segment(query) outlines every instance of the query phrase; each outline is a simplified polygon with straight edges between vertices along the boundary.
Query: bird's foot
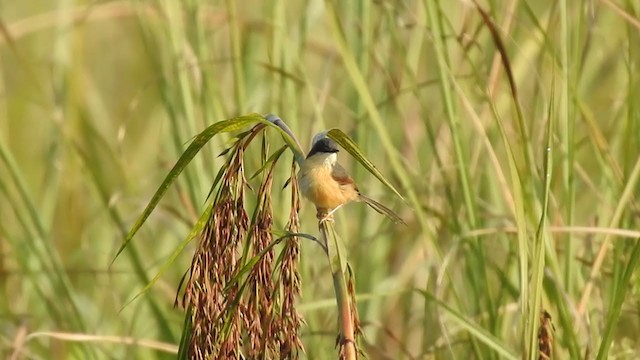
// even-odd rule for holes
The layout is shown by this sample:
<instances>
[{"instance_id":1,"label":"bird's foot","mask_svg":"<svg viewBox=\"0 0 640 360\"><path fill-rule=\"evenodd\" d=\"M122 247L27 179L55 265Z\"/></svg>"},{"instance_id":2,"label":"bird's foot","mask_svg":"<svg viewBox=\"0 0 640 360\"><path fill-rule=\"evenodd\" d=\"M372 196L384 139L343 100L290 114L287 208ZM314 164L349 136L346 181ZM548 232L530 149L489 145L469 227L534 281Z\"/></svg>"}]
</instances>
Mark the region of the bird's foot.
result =
<instances>
[{"instance_id":1,"label":"bird's foot","mask_svg":"<svg viewBox=\"0 0 640 360\"><path fill-rule=\"evenodd\" d=\"M317 218L318 218L320 223L327 221L334 221L333 214L343 205L338 206L327 213L323 212L325 211L318 210L317 214Z\"/></svg>"},{"instance_id":2,"label":"bird's foot","mask_svg":"<svg viewBox=\"0 0 640 360\"><path fill-rule=\"evenodd\" d=\"M331 213L329 213L322 211L318 211L316 215L319 222L321 225L323 222L330 221L334 221L334 219Z\"/></svg>"},{"instance_id":3,"label":"bird's foot","mask_svg":"<svg viewBox=\"0 0 640 360\"><path fill-rule=\"evenodd\" d=\"M332 215L326 215L322 217L317 218L319 219L319 223L321 224L328 221L334 222L335 221Z\"/></svg>"}]
</instances>

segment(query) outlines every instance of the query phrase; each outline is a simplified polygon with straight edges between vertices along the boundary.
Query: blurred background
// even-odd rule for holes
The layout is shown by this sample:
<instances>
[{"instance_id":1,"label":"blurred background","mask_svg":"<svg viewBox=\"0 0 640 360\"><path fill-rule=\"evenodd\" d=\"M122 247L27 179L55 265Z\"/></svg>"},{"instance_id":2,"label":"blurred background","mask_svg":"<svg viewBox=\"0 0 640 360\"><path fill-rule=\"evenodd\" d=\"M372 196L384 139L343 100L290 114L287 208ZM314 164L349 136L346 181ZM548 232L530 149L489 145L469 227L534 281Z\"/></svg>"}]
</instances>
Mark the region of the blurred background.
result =
<instances>
[{"instance_id":1,"label":"blurred background","mask_svg":"<svg viewBox=\"0 0 640 360\"><path fill-rule=\"evenodd\" d=\"M198 217L231 135L215 137L182 174L125 252L110 265L123 238L192 137L214 122L251 112L279 114L306 147L316 132L337 127L353 138L367 156L407 199L399 200L342 151L340 157L363 192L395 209L409 225L397 226L359 203L340 210L335 223L349 250L364 335L361 346L371 359L502 358L501 348L517 357L526 352L528 334L537 334L528 300L538 290L555 326L554 350L557 358L640 357L640 285L632 255L638 244L638 167L640 144L640 2L628 0L540 1L480 1L485 18L471 1L259 1L151 0L81 1L0 0L0 358L35 359L174 359L184 318L183 310L172 307L179 281L189 266L195 243L190 244L153 288L129 304L162 267ZM336 316L330 270L317 244L303 241L300 268L303 294L298 307L307 322L300 331L308 359L335 359ZM274 193L274 208L281 226L288 216L288 195ZM315 209L303 202L303 232L316 234ZM247 164L257 164L259 150L247 152ZM284 184L289 170L283 166L274 184ZM504 62L489 25L502 40ZM504 64L510 64L514 87L510 86Z\"/></svg>"}]
</instances>

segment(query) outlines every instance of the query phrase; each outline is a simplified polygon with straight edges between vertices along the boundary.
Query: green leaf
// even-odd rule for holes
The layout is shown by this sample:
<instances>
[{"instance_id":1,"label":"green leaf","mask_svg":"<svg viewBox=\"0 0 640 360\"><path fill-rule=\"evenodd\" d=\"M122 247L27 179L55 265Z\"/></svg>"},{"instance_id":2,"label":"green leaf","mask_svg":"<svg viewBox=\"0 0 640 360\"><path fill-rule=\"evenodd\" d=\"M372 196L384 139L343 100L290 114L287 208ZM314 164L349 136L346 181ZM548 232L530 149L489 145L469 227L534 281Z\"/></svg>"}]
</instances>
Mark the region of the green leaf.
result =
<instances>
[{"instance_id":1,"label":"green leaf","mask_svg":"<svg viewBox=\"0 0 640 360\"><path fill-rule=\"evenodd\" d=\"M167 261L162 266L153 279L138 293L130 300L123 305L122 309L131 303L136 299L148 291L160 278L173 263L191 241L201 233L209 219L212 212L214 203L212 201L202 214L188 235L172 253Z\"/></svg>"},{"instance_id":2,"label":"green leaf","mask_svg":"<svg viewBox=\"0 0 640 360\"><path fill-rule=\"evenodd\" d=\"M361 164L373 175L377 178L387 187L395 193L399 198L404 199L391 183L384 177L371 161L367 159L361 150L357 146L355 142L339 129L332 129L327 132L327 136L337 143Z\"/></svg>"},{"instance_id":3,"label":"green leaf","mask_svg":"<svg viewBox=\"0 0 640 360\"><path fill-rule=\"evenodd\" d=\"M302 148L299 142L290 129L277 115L271 114L265 115L265 123L272 127L276 128L281 134L285 142L293 152L296 161L299 165L303 162L305 158L303 153Z\"/></svg>"},{"instance_id":4,"label":"green leaf","mask_svg":"<svg viewBox=\"0 0 640 360\"><path fill-rule=\"evenodd\" d=\"M216 134L235 131L258 122L268 123L260 114L254 113L248 115L236 117L218 122L208 127L195 137L168 174L152 198L127 235L123 243L112 260L112 264L129 243L133 237L144 223L155 208L170 186L184 169L207 142Z\"/></svg>"},{"instance_id":5,"label":"green leaf","mask_svg":"<svg viewBox=\"0 0 640 360\"><path fill-rule=\"evenodd\" d=\"M545 264L545 242L547 234L546 226L548 221L547 215L551 190L551 181L553 165L553 159L551 151L553 143L553 135L554 121L551 113L552 109L550 105L546 131L547 135L546 149L544 159L544 181L543 204L533 247L533 254L530 285L530 300L528 313L526 313L527 323L526 335L528 333L528 344L527 349L529 360L535 360L538 356L538 329L540 325L539 317L542 309L543 283Z\"/></svg>"},{"instance_id":6,"label":"green leaf","mask_svg":"<svg viewBox=\"0 0 640 360\"><path fill-rule=\"evenodd\" d=\"M347 251L342 240L338 235L335 229L334 222L331 220L320 220L319 224L322 241L326 247L325 251L326 251L329 261L329 263L332 274L342 274L343 277L347 270Z\"/></svg>"},{"instance_id":7,"label":"green leaf","mask_svg":"<svg viewBox=\"0 0 640 360\"><path fill-rule=\"evenodd\" d=\"M426 291L417 289L416 291L422 294L427 300L432 301L445 310L445 312L451 316L456 323L467 331L473 336L500 354L504 358L512 360L518 360L519 358L503 345L500 340L478 325L468 320L466 317L450 307L446 304L427 292Z\"/></svg>"},{"instance_id":8,"label":"green leaf","mask_svg":"<svg viewBox=\"0 0 640 360\"><path fill-rule=\"evenodd\" d=\"M189 360L189 349L188 347L192 332L192 311L190 306L185 313L185 320L183 324L183 329L180 341L178 354L177 357L178 360Z\"/></svg>"},{"instance_id":9,"label":"green leaf","mask_svg":"<svg viewBox=\"0 0 640 360\"><path fill-rule=\"evenodd\" d=\"M606 359L609 354L609 349L613 340L613 335L617 325L619 325L619 319L625 299L627 298L627 292L632 288L631 283L632 277L638 264L640 257L640 239L637 239L630 256L629 255L629 260L622 274L620 281L622 285L617 288L613 293L612 299L609 305L609 309L607 313L605 329L603 333L602 338L596 359Z\"/></svg>"},{"instance_id":10,"label":"green leaf","mask_svg":"<svg viewBox=\"0 0 640 360\"><path fill-rule=\"evenodd\" d=\"M273 153L264 163L254 174L249 177L249 180L251 180L266 170L268 166L272 166L274 161L277 161L282 154L288 147L288 145L284 145Z\"/></svg>"}]
</instances>

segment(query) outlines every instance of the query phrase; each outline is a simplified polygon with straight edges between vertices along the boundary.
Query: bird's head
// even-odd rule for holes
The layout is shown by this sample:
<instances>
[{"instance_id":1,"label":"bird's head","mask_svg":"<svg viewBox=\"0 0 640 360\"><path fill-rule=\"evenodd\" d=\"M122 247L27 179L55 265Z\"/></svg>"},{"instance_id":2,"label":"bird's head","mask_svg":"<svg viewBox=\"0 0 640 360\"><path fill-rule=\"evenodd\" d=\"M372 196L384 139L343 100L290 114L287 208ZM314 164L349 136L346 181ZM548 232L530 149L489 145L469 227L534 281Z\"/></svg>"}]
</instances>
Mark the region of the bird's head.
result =
<instances>
[{"instance_id":1,"label":"bird's head","mask_svg":"<svg viewBox=\"0 0 640 360\"><path fill-rule=\"evenodd\" d=\"M318 139L314 139L312 147L307 156L307 158L317 154L334 154L340 151L339 150L337 143L331 139L327 137L323 137Z\"/></svg>"}]
</instances>

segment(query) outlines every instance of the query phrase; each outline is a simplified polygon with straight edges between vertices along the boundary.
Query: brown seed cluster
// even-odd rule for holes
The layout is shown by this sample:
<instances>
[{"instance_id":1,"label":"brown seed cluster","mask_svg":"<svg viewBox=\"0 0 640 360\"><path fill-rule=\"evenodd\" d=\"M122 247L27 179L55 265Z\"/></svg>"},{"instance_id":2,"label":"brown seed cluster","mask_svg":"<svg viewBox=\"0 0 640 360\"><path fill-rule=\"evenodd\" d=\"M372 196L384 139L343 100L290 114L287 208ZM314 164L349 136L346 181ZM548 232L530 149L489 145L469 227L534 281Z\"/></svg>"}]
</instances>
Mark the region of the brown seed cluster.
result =
<instances>
[{"instance_id":1,"label":"brown seed cluster","mask_svg":"<svg viewBox=\"0 0 640 360\"><path fill-rule=\"evenodd\" d=\"M207 359L212 354L218 354L217 358L238 358L241 338L239 321L242 316L242 308L233 304L239 290L238 285L232 281L238 268L238 248L245 235L249 223L248 216L244 208L244 199L245 195L242 172L242 146L237 146L222 181L211 216L202 234L192 262L190 278L185 291L185 301L192 314L192 324L190 344L190 356L195 359Z\"/></svg>"},{"instance_id":2,"label":"brown seed cluster","mask_svg":"<svg viewBox=\"0 0 640 360\"><path fill-rule=\"evenodd\" d=\"M252 226L250 240L251 258L262 254L259 260L251 269L247 283L247 315L245 320L249 341L248 353L250 358L257 358L262 354L273 353L272 343L268 341L273 324L273 296L274 284L272 268L274 256L274 252L272 248L267 249L273 240L271 230L273 223L273 218L271 200L271 192L274 163L270 168L257 193L258 203L256 214Z\"/></svg>"},{"instance_id":3,"label":"brown seed cluster","mask_svg":"<svg viewBox=\"0 0 640 360\"><path fill-rule=\"evenodd\" d=\"M299 337L299 330L303 321L301 316L297 311L295 307L296 298L300 297L300 276L297 268L299 260L300 244L298 237L293 237L284 245L283 257L280 266L280 276L278 289L281 302L279 321L277 324L277 336L279 343L281 357L291 359L298 358L298 351L303 351L303 346ZM299 194L298 183L296 178L297 174L294 163L292 164L291 173L291 207L287 229L290 233L298 233L300 226L298 215L301 207Z\"/></svg>"},{"instance_id":4,"label":"brown seed cluster","mask_svg":"<svg viewBox=\"0 0 640 360\"><path fill-rule=\"evenodd\" d=\"M295 301L300 292L300 281L297 266L299 254L299 242L297 238L287 238L280 255L276 256L273 235L273 213L271 201L274 169L279 157L271 158L256 195L256 207L250 219L245 206L247 183L244 173L243 157L248 145L265 126L259 125L240 136L230 151L214 200L211 215L200 237L200 242L193 258L182 304L191 313L191 327L187 350L191 359L235 359L242 358L295 359L303 348L298 335L302 321L295 309ZM287 228L291 233L298 230L299 195L296 181L292 181L292 207Z\"/></svg>"}]
</instances>

